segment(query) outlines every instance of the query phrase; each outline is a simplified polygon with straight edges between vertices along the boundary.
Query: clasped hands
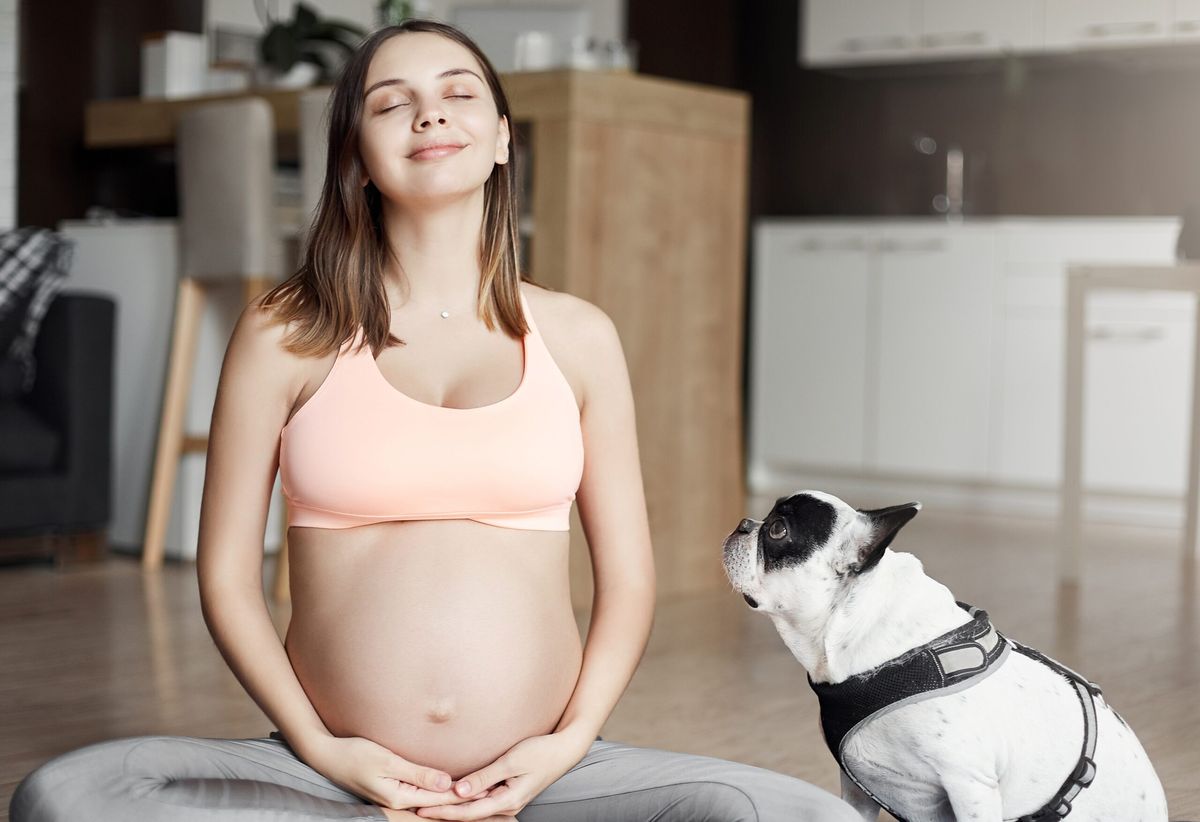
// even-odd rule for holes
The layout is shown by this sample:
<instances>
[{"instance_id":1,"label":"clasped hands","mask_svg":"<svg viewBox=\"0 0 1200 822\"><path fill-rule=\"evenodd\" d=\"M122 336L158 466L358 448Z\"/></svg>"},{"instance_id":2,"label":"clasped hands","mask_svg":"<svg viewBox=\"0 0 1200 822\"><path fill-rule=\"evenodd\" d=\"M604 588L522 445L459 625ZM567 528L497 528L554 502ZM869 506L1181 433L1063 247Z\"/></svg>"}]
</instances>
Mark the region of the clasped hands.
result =
<instances>
[{"instance_id":1,"label":"clasped hands","mask_svg":"<svg viewBox=\"0 0 1200 822\"><path fill-rule=\"evenodd\" d=\"M439 791L416 787L414 797L422 801L436 801L439 794L447 798L447 803L408 807L417 818L479 822L508 822L536 796L579 762L590 746L591 740L569 731L560 732L526 738L516 744L492 763L465 776Z\"/></svg>"}]
</instances>

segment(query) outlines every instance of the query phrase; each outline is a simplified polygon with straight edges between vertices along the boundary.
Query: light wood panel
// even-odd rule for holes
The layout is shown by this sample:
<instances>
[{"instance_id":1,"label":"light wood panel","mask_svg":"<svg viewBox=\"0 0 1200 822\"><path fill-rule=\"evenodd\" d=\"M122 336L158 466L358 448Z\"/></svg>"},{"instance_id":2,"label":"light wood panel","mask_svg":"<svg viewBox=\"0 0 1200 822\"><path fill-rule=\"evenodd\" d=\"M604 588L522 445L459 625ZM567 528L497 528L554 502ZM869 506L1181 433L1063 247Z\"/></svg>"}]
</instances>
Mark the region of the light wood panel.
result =
<instances>
[{"instance_id":1,"label":"light wood panel","mask_svg":"<svg viewBox=\"0 0 1200 822\"><path fill-rule=\"evenodd\" d=\"M748 159L749 100L742 94L653 78L582 72L552 72L534 76L516 75L510 88L514 109L532 115L533 201L532 275L540 282L591 301L610 314L621 336L634 392L643 478L661 594L717 589L723 584L719 564L699 547L718 539L744 503L744 456L742 452L742 366ZM572 519L572 598L578 607L591 606L592 580L586 541L576 513Z\"/></svg>"},{"instance_id":2,"label":"light wood panel","mask_svg":"<svg viewBox=\"0 0 1200 822\"><path fill-rule=\"evenodd\" d=\"M158 574L143 574L135 558L112 556L104 562L64 572L43 565L0 568L0 784L0 809L6 811L11 793L24 774L55 754L105 738L159 733L232 738L265 736L273 728L227 670L202 622L194 565L169 561ZM1084 526L1090 559L1077 594L1061 594L1055 583L1056 523L950 515L926 508L899 535L893 547L918 554L928 571L963 600L987 609L1001 631L1036 647L1094 679L1136 732L1164 781L1173 819L1200 819L1200 699L1200 618L1195 577L1180 573L1177 530ZM650 644L633 680L602 732L605 738L738 760L784 772L836 791L838 770L818 736L816 702L801 671L766 618L749 610L731 590L660 597ZM269 604L281 638L290 616L289 606ZM772 500L753 500L744 513L761 518ZM901 501L846 499L863 508ZM581 631L586 629L587 611L576 612ZM702 547L719 557L718 543Z\"/></svg>"}]
</instances>

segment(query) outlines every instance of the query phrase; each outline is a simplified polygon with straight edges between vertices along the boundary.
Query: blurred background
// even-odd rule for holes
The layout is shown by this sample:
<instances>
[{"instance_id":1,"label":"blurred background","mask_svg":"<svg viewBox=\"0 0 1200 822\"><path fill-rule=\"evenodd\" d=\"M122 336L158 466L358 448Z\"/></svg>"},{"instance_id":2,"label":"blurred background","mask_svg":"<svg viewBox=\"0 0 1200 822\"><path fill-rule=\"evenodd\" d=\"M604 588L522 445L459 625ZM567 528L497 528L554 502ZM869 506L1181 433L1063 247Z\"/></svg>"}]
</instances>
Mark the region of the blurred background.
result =
<instances>
[{"instance_id":1,"label":"blurred background","mask_svg":"<svg viewBox=\"0 0 1200 822\"><path fill-rule=\"evenodd\" d=\"M257 734L264 721L210 647L195 600L194 562L209 415L228 334L248 296L294 271L323 176L322 105L344 57L372 29L410 15L461 26L500 70L516 119L523 264L535 280L594 301L615 319L630 363L662 599L653 645L608 731L638 741L757 762L836 789L836 768L812 733L816 704L772 628L730 595L719 566L719 542L743 515L761 518L779 494L819 487L863 509L921 499L924 512L904 533L931 573L1024 639L1098 680L1141 737L1167 784L1172 813L1200 814L1199 710L1186 695L1200 683L1194 569L1200 472L1196 383L1200 234L1200 3L1196 0L413 0L60 0L0 0L0 353L0 625L13 705L26 709L86 699L88 720L41 737L14 713L0 722L7 790L37 761L87 739L150 730L211 735ZM208 104L263 100L268 138L220 197L262 206L236 230L257 261L216 275L199 264L200 250L229 238L184 206L204 172L183 162L181 123ZM264 540L273 613L287 626L285 511L277 482ZM582 628L591 602L585 541L573 515L572 583ZM30 687L47 670L66 664L94 675L52 695ZM193 277L204 283L202 300L181 285ZM109 668L121 656L139 676Z\"/></svg>"}]
</instances>

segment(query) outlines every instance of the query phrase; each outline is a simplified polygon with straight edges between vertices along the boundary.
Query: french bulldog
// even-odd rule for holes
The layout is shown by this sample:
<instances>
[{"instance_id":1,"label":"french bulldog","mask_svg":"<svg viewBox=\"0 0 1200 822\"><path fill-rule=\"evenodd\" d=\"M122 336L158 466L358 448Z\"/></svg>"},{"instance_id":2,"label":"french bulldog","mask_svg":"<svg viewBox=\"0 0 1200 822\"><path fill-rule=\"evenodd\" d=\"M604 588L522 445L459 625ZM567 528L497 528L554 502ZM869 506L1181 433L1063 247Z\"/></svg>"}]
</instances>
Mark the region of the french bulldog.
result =
<instances>
[{"instance_id":1,"label":"french bulldog","mask_svg":"<svg viewBox=\"0 0 1200 822\"><path fill-rule=\"evenodd\" d=\"M975 637L961 646L971 667L990 654L991 666L959 685L900 702L862 722L842 743L842 797L867 820L877 820L881 806L906 822L999 822L1017 819L1066 819L1070 822L1166 822L1168 811L1163 786L1136 736L1096 689L1093 694L1094 767L1084 763L1087 692L1050 666L1057 663L996 633L973 630L990 626L960 604L946 587L925 574L919 558L890 548L899 531L922 507L918 501L877 510L859 510L827 492L807 490L779 498L763 520L744 519L723 542L723 565L729 581L750 607L769 616L787 647L805 669L816 692L872 693L870 681L921 655L923 647L947 635ZM1078 766L1091 779L1064 804L1037 816L1055 797ZM831 712L822 697L822 729L828 744Z\"/></svg>"}]
</instances>

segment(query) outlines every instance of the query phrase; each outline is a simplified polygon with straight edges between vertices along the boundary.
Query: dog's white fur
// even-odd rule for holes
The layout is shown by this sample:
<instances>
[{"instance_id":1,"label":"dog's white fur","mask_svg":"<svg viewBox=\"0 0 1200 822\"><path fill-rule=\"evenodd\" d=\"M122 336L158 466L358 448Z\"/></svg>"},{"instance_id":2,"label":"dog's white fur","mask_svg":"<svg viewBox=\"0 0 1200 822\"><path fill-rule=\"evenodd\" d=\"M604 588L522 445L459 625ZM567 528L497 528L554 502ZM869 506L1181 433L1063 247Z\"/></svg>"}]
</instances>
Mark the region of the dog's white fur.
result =
<instances>
[{"instance_id":1,"label":"dog's white fur","mask_svg":"<svg viewBox=\"0 0 1200 822\"><path fill-rule=\"evenodd\" d=\"M846 743L846 759L866 787L910 822L1002 822L1039 810L1057 791L1078 760L1083 740L1083 718L1076 690L1044 665L1012 651L998 670L967 689L903 706L872 721ZM858 576L852 572L863 552L882 537L870 518L838 498L819 491L799 491L833 505L838 515L829 539L802 562L766 573L758 550L759 521L750 533L733 532L724 543L725 571L735 590L755 600L757 608L769 616L788 648L816 682L836 683L874 668L971 620L946 587L927 576L917 557L885 548L878 564ZM1137 737L1115 715L1101 696L1096 698L1098 734L1096 779L1076 797L1067 822L1166 822L1168 809L1161 784ZM867 820L877 820L880 807L843 774L841 795Z\"/></svg>"}]
</instances>

